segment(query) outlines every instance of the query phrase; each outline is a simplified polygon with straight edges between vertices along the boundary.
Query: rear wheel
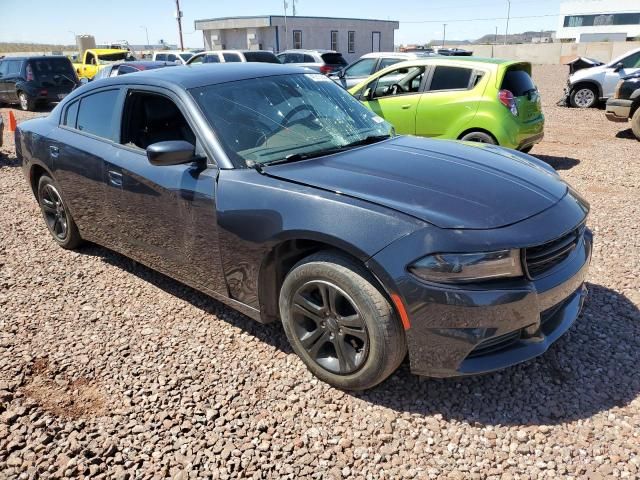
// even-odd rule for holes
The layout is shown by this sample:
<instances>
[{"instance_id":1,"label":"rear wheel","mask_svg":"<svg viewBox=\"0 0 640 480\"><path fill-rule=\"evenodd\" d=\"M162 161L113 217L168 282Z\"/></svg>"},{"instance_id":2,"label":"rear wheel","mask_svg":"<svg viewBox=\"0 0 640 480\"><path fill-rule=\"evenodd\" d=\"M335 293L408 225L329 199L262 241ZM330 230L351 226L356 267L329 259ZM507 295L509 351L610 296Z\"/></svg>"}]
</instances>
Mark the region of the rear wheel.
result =
<instances>
[{"instance_id":1,"label":"rear wheel","mask_svg":"<svg viewBox=\"0 0 640 480\"><path fill-rule=\"evenodd\" d=\"M631 119L631 125L632 131L637 139L640 140L640 107L638 107L634 113Z\"/></svg>"},{"instance_id":2,"label":"rear wheel","mask_svg":"<svg viewBox=\"0 0 640 480\"><path fill-rule=\"evenodd\" d=\"M570 103L572 107L577 108L590 108L595 106L597 102L597 93L594 87L588 86L580 86L572 90L570 96Z\"/></svg>"},{"instance_id":3,"label":"rear wheel","mask_svg":"<svg viewBox=\"0 0 640 480\"><path fill-rule=\"evenodd\" d=\"M55 241L62 247L66 249L73 249L77 247L83 242L75 223L58 189L53 180L47 174L40 177L38 184L38 200L46 225Z\"/></svg>"},{"instance_id":4,"label":"rear wheel","mask_svg":"<svg viewBox=\"0 0 640 480\"><path fill-rule=\"evenodd\" d=\"M495 145L497 144L496 140L490 135L488 133L480 131L473 131L464 135L460 140L467 141L471 141Z\"/></svg>"},{"instance_id":5,"label":"rear wheel","mask_svg":"<svg viewBox=\"0 0 640 480\"><path fill-rule=\"evenodd\" d=\"M18 94L20 108L24 111L33 111L35 108L35 100L31 97L25 92L21 90Z\"/></svg>"},{"instance_id":6,"label":"rear wheel","mask_svg":"<svg viewBox=\"0 0 640 480\"><path fill-rule=\"evenodd\" d=\"M286 277L281 290L279 306L285 332L292 347L314 375L335 387L348 390L362 390L373 387L384 380L395 371L405 357L407 348L404 333L392 307L386 298L374 285L374 281L366 270L348 257L338 253L320 252L300 261Z\"/></svg>"}]
</instances>

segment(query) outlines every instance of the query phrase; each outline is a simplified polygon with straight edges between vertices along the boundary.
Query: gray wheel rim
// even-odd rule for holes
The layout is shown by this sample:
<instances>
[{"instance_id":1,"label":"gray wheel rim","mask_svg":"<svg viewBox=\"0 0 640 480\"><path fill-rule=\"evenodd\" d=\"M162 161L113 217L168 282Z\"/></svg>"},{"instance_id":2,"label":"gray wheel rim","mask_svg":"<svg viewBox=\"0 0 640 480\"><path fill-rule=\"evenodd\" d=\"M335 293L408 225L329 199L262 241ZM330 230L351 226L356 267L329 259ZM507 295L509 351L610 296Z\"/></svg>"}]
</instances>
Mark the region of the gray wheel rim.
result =
<instances>
[{"instance_id":1,"label":"gray wheel rim","mask_svg":"<svg viewBox=\"0 0 640 480\"><path fill-rule=\"evenodd\" d=\"M61 241L66 240L68 233L68 228L69 222L67 212L60 195L56 188L51 184L46 184L43 188L40 195L40 204L46 224L49 230L55 237Z\"/></svg>"},{"instance_id":2,"label":"gray wheel rim","mask_svg":"<svg viewBox=\"0 0 640 480\"><path fill-rule=\"evenodd\" d=\"M577 106L581 108L586 108L590 107L593 103L595 99L595 95L591 89L584 88L577 91L574 96L574 101Z\"/></svg>"},{"instance_id":3,"label":"gray wheel rim","mask_svg":"<svg viewBox=\"0 0 640 480\"><path fill-rule=\"evenodd\" d=\"M369 337L364 318L353 300L339 287L327 281L316 280L305 283L295 293L292 298L291 312L295 337L298 343L312 360L323 368L335 374L346 375L356 372L365 363L369 349Z\"/></svg>"},{"instance_id":4,"label":"gray wheel rim","mask_svg":"<svg viewBox=\"0 0 640 480\"><path fill-rule=\"evenodd\" d=\"M493 142L489 141L486 137L474 134L472 134L465 137L466 142L467 141L471 141L481 143L489 144L493 144Z\"/></svg>"},{"instance_id":5,"label":"gray wheel rim","mask_svg":"<svg viewBox=\"0 0 640 480\"><path fill-rule=\"evenodd\" d=\"M19 96L20 103L21 107L23 110L27 110L28 108L28 99L25 93L23 92L21 92Z\"/></svg>"}]
</instances>

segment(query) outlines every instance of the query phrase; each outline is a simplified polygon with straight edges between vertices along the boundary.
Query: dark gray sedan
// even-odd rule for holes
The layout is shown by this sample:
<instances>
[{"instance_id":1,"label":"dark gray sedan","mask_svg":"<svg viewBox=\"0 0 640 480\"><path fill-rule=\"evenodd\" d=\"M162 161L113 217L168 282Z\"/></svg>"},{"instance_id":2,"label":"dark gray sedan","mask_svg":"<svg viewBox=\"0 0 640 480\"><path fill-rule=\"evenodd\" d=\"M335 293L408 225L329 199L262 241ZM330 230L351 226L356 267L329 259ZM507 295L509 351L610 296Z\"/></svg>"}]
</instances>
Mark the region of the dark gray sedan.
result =
<instances>
[{"instance_id":1,"label":"dark gray sedan","mask_svg":"<svg viewBox=\"0 0 640 480\"><path fill-rule=\"evenodd\" d=\"M161 69L96 81L73 92L46 117L21 123L16 134L17 154L53 239L64 248L76 248L85 240L102 244L202 291L261 322L281 321L293 349L317 377L340 388L357 390L372 387L390 376L408 354L413 373L439 377L489 372L541 355L578 317L585 295L584 282L591 255L592 236L585 225L589 205L547 165L525 154L486 145L394 136L392 127L323 75L284 65L238 63Z\"/></svg>"}]
</instances>

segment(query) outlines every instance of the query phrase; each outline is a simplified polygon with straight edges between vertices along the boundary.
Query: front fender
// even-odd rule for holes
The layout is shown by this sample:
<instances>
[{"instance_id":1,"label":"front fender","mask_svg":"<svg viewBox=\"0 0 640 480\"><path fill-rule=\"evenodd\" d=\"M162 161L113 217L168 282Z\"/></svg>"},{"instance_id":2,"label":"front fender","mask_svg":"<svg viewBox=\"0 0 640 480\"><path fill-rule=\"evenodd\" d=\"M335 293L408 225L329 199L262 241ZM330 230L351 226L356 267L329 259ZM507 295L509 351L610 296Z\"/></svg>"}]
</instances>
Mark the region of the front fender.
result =
<instances>
[{"instance_id":1,"label":"front fender","mask_svg":"<svg viewBox=\"0 0 640 480\"><path fill-rule=\"evenodd\" d=\"M395 211L351 197L271 177L251 169L221 170L218 182L217 213L223 269L231 298L259 309L258 286L260 273L264 261L277 246L285 242L298 241L313 242L341 250L364 261L394 241L423 226L423 222Z\"/></svg>"}]
</instances>

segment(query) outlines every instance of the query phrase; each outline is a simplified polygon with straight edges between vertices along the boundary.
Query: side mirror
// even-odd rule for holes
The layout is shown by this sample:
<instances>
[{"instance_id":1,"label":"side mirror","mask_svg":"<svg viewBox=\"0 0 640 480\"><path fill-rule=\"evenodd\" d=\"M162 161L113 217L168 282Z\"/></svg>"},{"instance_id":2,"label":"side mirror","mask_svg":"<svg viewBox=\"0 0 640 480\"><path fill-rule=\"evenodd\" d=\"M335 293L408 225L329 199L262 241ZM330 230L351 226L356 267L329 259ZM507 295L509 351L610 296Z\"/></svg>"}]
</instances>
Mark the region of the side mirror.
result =
<instances>
[{"instance_id":1,"label":"side mirror","mask_svg":"<svg viewBox=\"0 0 640 480\"><path fill-rule=\"evenodd\" d=\"M89 83L89 79L86 77L81 77L79 81L80 81L80 85L87 85L85 84Z\"/></svg>"},{"instance_id":2,"label":"side mirror","mask_svg":"<svg viewBox=\"0 0 640 480\"><path fill-rule=\"evenodd\" d=\"M365 100L369 101L373 100L375 96L375 92L373 88L369 87L367 87L364 91L362 95L362 98Z\"/></svg>"},{"instance_id":3,"label":"side mirror","mask_svg":"<svg viewBox=\"0 0 640 480\"><path fill-rule=\"evenodd\" d=\"M338 77L342 79L343 78L346 76L346 70L347 69L344 68L340 69L338 73L337 72Z\"/></svg>"},{"instance_id":4,"label":"side mirror","mask_svg":"<svg viewBox=\"0 0 640 480\"><path fill-rule=\"evenodd\" d=\"M166 166L183 164L195 161L195 149L194 145L188 142L179 140L167 141L159 142L149 145L146 150L147 158L152 165L161 166Z\"/></svg>"},{"instance_id":5,"label":"side mirror","mask_svg":"<svg viewBox=\"0 0 640 480\"><path fill-rule=\"evenodd\" d=\"M625 67L623 63L622 62L618 62L614 67L614 72L617 72L623 70Z\"/></svg>"}]
</instances>

